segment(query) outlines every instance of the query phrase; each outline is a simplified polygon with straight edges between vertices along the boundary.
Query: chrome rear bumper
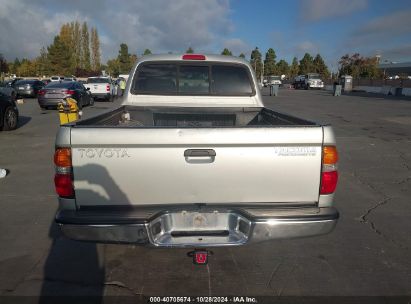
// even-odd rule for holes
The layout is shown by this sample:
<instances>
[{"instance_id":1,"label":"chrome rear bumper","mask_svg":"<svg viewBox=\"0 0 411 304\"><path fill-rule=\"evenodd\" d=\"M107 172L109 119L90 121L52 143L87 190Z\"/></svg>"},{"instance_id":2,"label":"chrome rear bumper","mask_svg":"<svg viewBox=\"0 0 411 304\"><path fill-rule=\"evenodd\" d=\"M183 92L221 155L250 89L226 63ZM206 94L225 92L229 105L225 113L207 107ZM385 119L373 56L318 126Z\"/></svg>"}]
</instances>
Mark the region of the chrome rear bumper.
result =
<instances>
[{"instance_id":1,"label":"chrome rear bumper","mask_svg":"<svg viewBox=\"0 0 411 304\"><path fill-rule=\"evenodd\" d=\"M157 247L208 247L241 245L278 239L300 238L326 234L332 231L336 224L339 215L335 208L294 208L290 209L266 208L236 208L228 210L223 208L214 208L209 207L198 210L172 210L150 214L148 218L142 219L137 219L129 212L120 220L118 211L114 213L111 218L108 214L102 215L98 213L93 217L93 213L88 212L82 214L78 211L61 211L56 215L56 220L61 226L63 233L68 237L75 240L108 243L123 243L138 244Z\"/></svg>"}]
</instances>

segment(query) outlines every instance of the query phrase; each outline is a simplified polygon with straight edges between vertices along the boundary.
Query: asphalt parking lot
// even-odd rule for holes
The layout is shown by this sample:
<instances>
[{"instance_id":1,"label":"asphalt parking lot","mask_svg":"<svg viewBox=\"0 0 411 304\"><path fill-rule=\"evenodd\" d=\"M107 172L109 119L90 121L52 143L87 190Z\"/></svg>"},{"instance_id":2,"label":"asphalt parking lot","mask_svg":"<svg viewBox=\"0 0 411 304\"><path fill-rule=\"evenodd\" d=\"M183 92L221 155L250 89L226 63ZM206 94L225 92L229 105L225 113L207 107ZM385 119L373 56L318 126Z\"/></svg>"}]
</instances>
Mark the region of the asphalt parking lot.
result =
<instances>
[{"instance_id":1,"label":"asphalt parking lot","mask_svg":"<svg viewBox=\"0 0 411 304\"><path fill-rule=\"evenodd\" d=\"M55 135L58 127L58 117L56 111L40 111L36 100L30 99L20 106L20 128L11 132L0 132L0 166L9 169L9 175L0 181L0 295L175 295L179 296L198 295L225 295L342 296L411 296L411 101L363 95L355 95L335 97L324 91L297 91L283 89L277 97L264 96L266 105L280 111L316 121L332 123L336 133L340 157L340 178L335 203L341 214L336 230L328 235L309 239L287 240L234 248L216 248L207 267L193 266L184 249L153 249L124 245L98 245L71 241L61 236L53 223L57 202L53 184L54 166L52 161ZM83 108L85 116L90 116L118 105L119 101L112 103L96 102L95 106Z\"/></svg>"}]
</instances>

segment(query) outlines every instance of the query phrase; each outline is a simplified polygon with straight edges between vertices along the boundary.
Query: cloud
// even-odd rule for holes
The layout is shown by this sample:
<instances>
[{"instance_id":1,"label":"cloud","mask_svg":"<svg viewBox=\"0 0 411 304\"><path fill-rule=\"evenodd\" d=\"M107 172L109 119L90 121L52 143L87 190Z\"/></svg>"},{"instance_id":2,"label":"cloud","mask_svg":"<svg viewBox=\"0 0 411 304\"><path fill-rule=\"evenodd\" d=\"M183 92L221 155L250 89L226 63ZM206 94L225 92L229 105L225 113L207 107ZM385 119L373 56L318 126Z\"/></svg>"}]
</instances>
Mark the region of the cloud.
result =
<instances>
[{"instance_id":1,"label":"cloud","mask_svg":"<svg viewBox=\"0 0 411 304\"><path fill-rule=\"evenodd\" d=\"M370 21L363 26L358 28L352 32L352 34L354 41L362 42L377 41L381 42L382 45L388 40L398 36L407 35L411 35L411 10L407 10L403 11L400 11L376 18Z\"/></svg>"},{"instance_id":2,"label":"cloud","mask_svg":"<svg viewBox=\"0 0 411 304\"><path fill-rule=\"evenodd\" d=\"M315 56L315 54L319 53L320 47L315 43L311 41L306 40L298 44L294 47L294 51L299 57L304 55L305 53L309 53L313 56Z\"/></svg>"},{"instance_id":3,"label":"cloud","mask_svg":"<svg viewBox=\"0 0 411 304\"><path fill-rule=\"evenodd\" d=\"M324 19L328 19L341 16L347 15L367 8L368 4L368 0L300 0L301 6L300 13L303 21L318 21Z\"/></svg>"},{"instance_id":4,"label":"cloud","mask_svg":"<svg viewBox=\"0 0 411 304\"><path fill-rule=\"evenodd\" d=\"M226 40L223 43L223 48L228 48L233 54L234 55L239 55L240 53L244 53L246 56L248 52L249 53L251 48L250 45L245 42L241 39L237 38L234 38Z\"/></svg>"},{"instance_id":5,"label":"cloud","mask_svg":"<svg viewBox=\"0 0 411 304\"><path fill-rule=\"evenodd\" d=\"M411 60L411 44L407 44L392 48L389 48L381 50L382 59L384 60L393 61L407 61Z\"/></svg>"},{"instance_id":6,"label":"cloud","mask_svg":"<svg viewBox=\"0 0 411 304\"><path fill-rule=\"evenodd\" d=\"M362 25L358 26L348 34L346 38L341 45L341 49L346 50L346 53L359 52L369 56L373 56L378 53L382 54L383 59L395 60L396 61L411 60L411 46L409 43L409 38L411 34L411 10L404 10L390 13L370 20Z\"/></svg>"},{"instance_id":7,"label":"cloud","mask_svg":"<svg viewBox=\"0 0 411 304\"><path fill-rule=\"evenodd\" d=\"M31 58L38 55L41 47L49 45L63 23L74 20L87 21L90 26L96 26L100 34L103 61L116 56L121 42L128 43L130 53L141 53L146 47L155 52L183 52L190 46L197 50L209 48L217 41L222 41L233 29L233 25L229 18L230 8L228 0L213 0L203 1L177 0L169 1L165 0L137 1L117 0L85 1L75 0L71 1L63 0L55 0L51 3L47 0L30 1L26 0L15 1L5 0L0 0L0 51L9 60L15 57L27 57ZM80 12L73 10L73 8L81 8Z\"/></svg>"}]
</instances>

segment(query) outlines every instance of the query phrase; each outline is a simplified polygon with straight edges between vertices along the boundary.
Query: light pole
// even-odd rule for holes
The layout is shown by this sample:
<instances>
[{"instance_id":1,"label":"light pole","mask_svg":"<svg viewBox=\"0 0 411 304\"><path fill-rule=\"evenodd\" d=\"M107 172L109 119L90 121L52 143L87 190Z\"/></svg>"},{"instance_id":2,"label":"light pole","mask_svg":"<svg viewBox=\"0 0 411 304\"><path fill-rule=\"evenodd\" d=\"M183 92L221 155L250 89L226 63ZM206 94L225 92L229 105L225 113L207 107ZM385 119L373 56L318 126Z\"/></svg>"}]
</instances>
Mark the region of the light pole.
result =
<instances>
[{"instance_id":1,"label":"light pole","mask_svg":"<svg viewBox=\"0 0 411 304\"><path fill-rule=\"evenodd\" d=\"M264 62L262 59L262 65L261 78L260 79L262 85L263 83L264 69Z\"/></svg>"}]
</instances>

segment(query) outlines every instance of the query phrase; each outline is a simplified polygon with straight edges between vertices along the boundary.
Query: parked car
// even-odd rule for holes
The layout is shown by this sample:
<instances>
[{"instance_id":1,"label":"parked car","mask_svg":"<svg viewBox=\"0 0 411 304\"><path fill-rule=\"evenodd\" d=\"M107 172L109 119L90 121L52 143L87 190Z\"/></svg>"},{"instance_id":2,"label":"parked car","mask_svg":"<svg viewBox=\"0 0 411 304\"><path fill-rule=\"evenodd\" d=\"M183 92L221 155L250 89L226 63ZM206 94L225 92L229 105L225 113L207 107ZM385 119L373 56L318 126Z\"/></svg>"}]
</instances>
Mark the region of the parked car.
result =
<instances>
[{"instance_id":1,"label":"parked car","mask_svg":"<svg viewBox=\"0 0 411 304\"><path fill-rule=\"evenodd\" d=\"M305 75L298 75L294 80L293 85L295 89L305 89L307 90L312 88L316 88L320 89L324 88L324 84L319 74L317 73L309 73Z\"/></svg>"},{"instance_id":2,"label":"parked car","mask_svg":"<svg viewBox=\"0 0 411 304\"><path fill-rule=\"evenodd\" d=\"M268 80L268 85L281 85L281 83L282 85L281 76L269 76L267 82Z\"/></svg>"},{"instance_id":3,"label":"parked car","mask_svg":"<svg viewBox=\"0 0 411 304\"><path fill-rule=\"evenodd\" d=\"M14 85L14 89L16 90L17 96L26 97L36 97L38 93L38 91L44 87L45 85L43 82L35 79L29 79L27 80L21 80L17 81Z\"/></svg>"},{"instance_id":4,"label":"parked car","mask_svg":"<svg viewBox=\"0 0 411 304\"><path fill-rule=\"evenodd\" d=\"M66 77L64 77L63 81L77 81L76 77L68 76Z\"/></svg>"},{"instance_id":5,"label":"parked car","mask_svg":"<svg viewBox=\"0 0 411 304\"><path fill-rule=\"evenodd\" d=\"M0 83L0 92L1 92L5 95L9 96L14 100L16 100L17 96L17 94L14 88L10 86L8 81L5 81Z\"/></svg>"},{"instance_id":6,"label":"parked car","mask_svg":"<svg viewBox=\"0 0 411 304\"><path fill-rule=\"evenodd\" d=\"M0 130L5 130L5 131L17 129L19 114L18 110L17 105L15 101L11 96L6 94L1 91L0 92Z\"/></svg>"},{"instance_id":7,"label":"parked car","mask_svg":"<svg viewBox=\"0 0 411 304\"><path fill-rule=\"evenodd\" d=\"M23 80L23 78L12 78L14 79L10 79L6 82L6 86L12 87L14 88L15 83L20 80Z\"/></svg>"},{"instance_id":8,"label":"parked car","mask_svg":"<svg viewBox=\"0 0 411 304\"><path fill-rule=\"evenodd\" d=\"M333 205L338 176L338 158L334 133L330 125L325 125L275 111L264 106L257 78L250 63L238 57L192 54L183 55L167 54L141 57L133 68L121 107L88 119L61 126L57 135L55 157L56 173L54 181L60 202L56 220L66 236L76 240L113 243L127 243L159 247L184 247L199 248L218 246L232 246L288 238L306 237L330 233L337 223L338 211Z\"/></svg>"},{"instance_id":9,"label":"parked car","mask_svg":"<svg viewBox=\"0 0 411 304\"><path fill-rule=\"evenodd\" d=\"M65 78L62 76L51 76L50 79L51 82L56 82L61 81Z\"/></svg>"},{"instance_id":10,"label":"parked car","mask_svg":"<svg viewBox=\"0 0 411 304\"><path fill-rule=\"evenodd\" d=\"M38 102L41 108L45 109L50 108L56 108L59 102L61 102L66 98L70 97L76 100L79 108L81 108L86 105L93 105L94 101L91 97L90 92L81 84L77 82L67 82L64 81L60 82L52 82L46 86L38 92Z\"/></svg>"},{"instance_id":11,"label":"parked car","mask_svg":"<svg viewBox=\"0 0 411 304\"><path fill-rule=\"evenodd\" d=\"M111 101L113 101L115 96L115 93L114 86L110 77L105 77L102 76L98 77L90 77L87 79L87 83L84 87L89 88L92 96L95 100L100 99Z\"/></svg>"}]
</instances>

